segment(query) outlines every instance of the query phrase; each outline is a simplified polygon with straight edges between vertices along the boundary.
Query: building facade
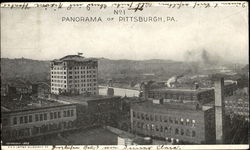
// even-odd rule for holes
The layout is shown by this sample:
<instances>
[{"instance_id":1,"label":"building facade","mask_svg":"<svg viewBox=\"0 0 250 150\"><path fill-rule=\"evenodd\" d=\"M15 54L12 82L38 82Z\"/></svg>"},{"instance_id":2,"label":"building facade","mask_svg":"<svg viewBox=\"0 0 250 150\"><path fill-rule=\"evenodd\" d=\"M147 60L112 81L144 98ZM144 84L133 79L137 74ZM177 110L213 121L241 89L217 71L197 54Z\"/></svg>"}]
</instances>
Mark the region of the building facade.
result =
<instances>
[{"instance_id":1,"label":"building facade","mask_svg":"<svg viewBox=\"0 0 250 150\"><path fill-rule=\"evenodd\" d=\"M27 138L44 135L54 133L60 132L68 130L75 129L75 124L77 116L76 115L76 106L71 104L67 105L62 105L43 107L32 108L28 109L14 110L5 110L2 114L1 121L2 119L2 138L4 142L16 141L17 140Z\"/></svg>"},{"instance_id":2,"label":"building facade","mask_svg":"<svg viewBox=\"0 0 250 150\"><path fill-rule=\"evenodd\" d=\"M207 107L203 105L214 101L215 97L214 89L202 89L197 86L193 89L175 88L153 88L149 85L148 87L144 86L143 91L143 97L146 101L131 106L131 125L132 131L138 134L145 136L149 136L158 139L167 141L173 143L215 143L215 110L213 106Z\"/></svg>"},{"instance_id":3,"label":"building facade","mask_svg":"<svg viewBox=\"0 0 250 150\"><path fill-rule=\"evenodd\" d=\"M249 96L247 95L244 96L240 95L232 95L234 96L227 97L225 100L225 110L227 114L243 116L247 122L248 120L249 122Z\"/></svg>"},{"instance_id":4,"label":"building facade","mask_svg":"<svg viewBox=\"0 0 250 150\"><path fill-rule=\"evenodd\" d=\"M153 89L148 91L148 99L161 99L165 102L172 102L170 101L177 102L181 102L185 103L192 102L197 103L199 106L200 107L204 104L214 101L214 90L212 89L185 89L167 88L161 88L159 89Z\"/></svg>"},{"instance_id":5,"label":"building facade","mask_svg":"<svg viewBox=\"0 0 250 150\"><path fill-rule=\"evenodd\" d=\"M117 126L121 112L121 107L122 103L121 102L121 98L118 96L104 96L98 95L100 96L95 96L85 97L81 95L68 96L60 95L55 99L53 98L54 96L51 97L52 99L65 104L75 104L77 107L77 124L79 128L83 128L95 126L100 126L104 125Z\"/></svg>"},{"instance_id":6,"label":"building facade","mask_svg":"<svg viewBox=\"0 0 250 150\"><path fill-rule=\"evenodd\" d=\"M183 104L172 104L156 103L148 101L148 102L139 103L132 106L131 111L131 127L133 132L142 136L152 137L156 139L165 140L169 142L176 143L214 143L215 135L215 130L214 109L212 108L204 110L198 109L195 105Z\"/></svg>"},{"instance_id":7,"label":"building facade","mask_svg":"<svg viewBox=\"0 0 250 150\"><path fill-rule=\"evenodd\" d=\"M53 60L51 63L51 93L54 94L79 94L94 95L98 95L98 85L97 81L98 77L98 63L97 59L91 58L85 58L81 56L75 55L69 55L57 60Z\"/></svg>"}]
</instances>

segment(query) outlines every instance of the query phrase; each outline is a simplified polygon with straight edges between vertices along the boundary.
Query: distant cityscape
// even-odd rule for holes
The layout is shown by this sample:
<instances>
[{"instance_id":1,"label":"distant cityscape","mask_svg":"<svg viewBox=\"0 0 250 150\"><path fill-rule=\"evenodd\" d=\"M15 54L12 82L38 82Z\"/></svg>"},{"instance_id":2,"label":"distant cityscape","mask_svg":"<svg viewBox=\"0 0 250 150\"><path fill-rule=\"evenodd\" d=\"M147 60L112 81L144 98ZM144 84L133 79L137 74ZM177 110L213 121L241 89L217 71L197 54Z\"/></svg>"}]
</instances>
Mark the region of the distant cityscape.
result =
<instances>
[{"instance_id":1,"label":"distant cityscape","mask_svg":"<svg viewBox=\"0 0 250 150\"><path fill-rule=\"evenodd\" d=\"M8 75L16 71L9 71L9 67L4 68L6 72L1 71L1 132L3 145L17 145L21 144L40 145L63 145L67 144L94 145L156 145L161 144L165 145L216 144L245 144L249 143L248 135L249 115L249 64L240 67L236 65L230 68L225 66L213 67L204 63L202 67L196 67L194 63L190 68L183 67L176 70L180 64L172 62L168 63L169 70L164 68L164 61L156 60L139 65L142 69L135 73L134 68L126 68L111 74L109 69L117 63L112 64L110 60L105 60L98 58L86 58L80 52L76 55L69 55L52 60L49 65L45 65L39 69L45 68L49 74L42 74L37 70L33 77L29 76ZM22 57L20 66L28 65L27 60ZM151 72L144 71L147 65L151 67ZM120 66L126 66L128 62L122 61ZM31 67L33 71L37 69L38 64ZM9 64L1 61L1 69L4 63ZM10 60L1 58L1 60L10 61ZM105 66L100 70L100 65ZM140 62L132 62L137 64Z\"/></svg>"}]
</instances>

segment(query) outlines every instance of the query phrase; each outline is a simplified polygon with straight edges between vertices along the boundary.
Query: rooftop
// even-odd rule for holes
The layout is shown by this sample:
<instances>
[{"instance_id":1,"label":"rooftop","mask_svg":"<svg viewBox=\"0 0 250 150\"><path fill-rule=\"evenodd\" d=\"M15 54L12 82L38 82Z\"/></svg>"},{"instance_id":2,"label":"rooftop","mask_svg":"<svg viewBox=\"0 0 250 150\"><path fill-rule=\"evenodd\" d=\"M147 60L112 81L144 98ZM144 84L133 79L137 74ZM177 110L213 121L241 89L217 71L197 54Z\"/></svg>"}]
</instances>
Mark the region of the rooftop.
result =
<instances>
[{"instance_id":1,"label":"rooftop","mask_svg":"<svg viewBox=\"0 0 250 150\"><path fill-rule=\"evenodd\" d=\"M105 100L111 98L120 98L120 96L104 96L100 95L87 97L83 95L78 95L74 96L58 96L57 100L60 101L64 101L71 104L77 104L88 105L88 102L91 101Z\"/></svg>"},{"instance_id":2,"label":"rooftop","mask_svg":"<svg viewBox=\"0 0 250 150\"><path fill-rule=\"evenodd\" d=\"M174 102L159 104L155 104L151 101L148 100L148 101L143 102L134 104L132 107L132 108L136 108L141 110L143 111L147 110L152 111L166 111L168 110L181 112L185 110L185 112L203 111L199 109L197 111L196 107L196 103L178 103Z\"/></svg>"},{"instance_id":3,"label":"rooftop","mask_svg":"<svg viewBox=\"0 0 250 150\"><path fill-rule=\"evenodd\" d=\"M86 61L94 61L92 60L97 61L97 58L87 58L77 55L68 55L64 57L61 57L63 58L52 60L57 62L66 61L75 61L79 62Z\"/></svg>"},{"instance_id":4,"label":"rooftop","mask_svg":"<svg viewBox=\"0 0 250 150\"><path fill-rule=\"evenodd\" d=\"M213 89L209 88L204 88L194 89L180 88L161 88L157 89L153 89L149 91L153 91L166 92L178 92L193 93L198 93L211 90Z\"/></svg>"},{"instance_id":5,"label":"rooftop","mask_svg":"<svg viewBox=\"0 0 250 150\"><path fill-rule=\"evenodd\" d=\"M51 101L43 99L33 99L29 97L25 96L21 96L17 98L15 98L1 97L1 107L2 112L10 112L24 110L28 110L41 108L45 108L57 106L66 105L55 101Z\"/></svg>"}]
</instances>

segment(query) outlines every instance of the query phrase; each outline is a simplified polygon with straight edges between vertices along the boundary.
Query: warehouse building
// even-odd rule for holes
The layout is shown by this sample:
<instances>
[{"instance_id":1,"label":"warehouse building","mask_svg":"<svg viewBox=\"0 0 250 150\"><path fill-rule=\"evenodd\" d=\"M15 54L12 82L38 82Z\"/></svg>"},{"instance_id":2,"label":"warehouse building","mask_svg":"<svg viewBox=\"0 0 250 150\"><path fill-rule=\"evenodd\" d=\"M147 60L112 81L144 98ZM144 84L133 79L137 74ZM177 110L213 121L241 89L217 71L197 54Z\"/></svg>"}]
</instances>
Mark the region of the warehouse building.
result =
<instances>
[{"instance_id":1,"label":"warehouse building","mask_svg":"<svg viewBox=\"0 0 250 150\"><path fill-rule=\"evenodd\" d=\"M172 143L199 143L197 144L206 143L225 143L225 98L229 97L235 94L235 90L237 89L236 84L225 83L223 77L219 75L214 75L213 78L214 84L214 88L200 88L198 84L195 84L194 88L190 89L178 88L152 88L152 81L142 85L143 97L147 102L138 103L131 107L131 128L136 134L140 134L144 136L151 136L151 137L169 141Z\"/></svg>"},{"instance_id":2,"label":"warehouse building","mask_svg":"<svg viewBox=\"0 0 250 150\"><path fill-rule=\"evenodd\" d=\"M131 108L131 127L133 132L142 136L147 136L162 140L166 140L172 143L214 143L215 137L215 128L214 109L211 107L197 107L197 103L188 103L168 102L164 102L161 98L161 100L154 99L154 100L135 104Z\"/></svg>"},{"instance_id":3,"label":"warehouse building","mask_svg":"<svg viewBox=\"0 0 250 150\"><path fill-rule=\"evenodd\" d=\"M1 106L2 136L3 142L7 142L14 141L21 139L29 138L53 133L57 133L69 130L75 129L76 120L77 116L76 111L76 105L72 104L63 104L52 101L44 100L35 101L22 99L20 103L15 100L9 100Z\"/></svg>"}]
</instances>

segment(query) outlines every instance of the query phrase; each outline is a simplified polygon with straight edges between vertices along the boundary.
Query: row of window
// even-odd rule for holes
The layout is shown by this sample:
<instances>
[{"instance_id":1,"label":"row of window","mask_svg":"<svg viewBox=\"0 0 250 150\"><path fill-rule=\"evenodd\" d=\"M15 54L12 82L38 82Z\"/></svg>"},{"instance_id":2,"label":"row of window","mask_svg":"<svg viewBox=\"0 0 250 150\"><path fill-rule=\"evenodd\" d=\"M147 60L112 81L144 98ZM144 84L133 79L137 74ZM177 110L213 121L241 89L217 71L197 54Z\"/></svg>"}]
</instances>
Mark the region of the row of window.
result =
<instances>
[{"instance_id":1,"label":"row of window","mask_svg":"<svg viewBox=\"0 0 250 150\"><path fill-rule=\"evenodd\" d=\"M63 90L63 88L59 88L61 87L57 88L59 87L53 87L50 89L58 91L56 90Z\"/></svg>"},{"instance_id":2,"label":"row of window","mask_svg":"<svg viewBox=\"0 0 250 150\"><path fill-rule=\"evenodd\" d=\"M66 75L66 71L51 71L51 74L57 74L62 75L62 74Z\"/></svg>"},{"instance_id":3,"label":"row of window","mask_svg":"<svg viewBox=\"0 0 250 150\"><path fill-rule=\"evenodd\" d=\"M83 91L90 91L98 89L96 88L81 88L78 90ZM53 90L51 91L56 91L57 92L59 90L63 90L65 89L54 87L50 88Z\"/></svg>"},{"instance_id":4,"label":"row of window","mask_svg":"<svg viewBox=\"0 0 250 150\"><path fill-rule=\"evenodd\" d=\"M85 75L87 76L83 75L81 76L69 76L69 79L74 79L72 78L76 79L80 79L80 77L83 78L96 78L96 75ZM65 76L53 76L52 74L51 78L63 79L67 79L67 77Z\"/></svg>"},{"instance_id":5,"label":"row of window","mask_svg":"<svg viewBox=\"0 0 250 150\"><path fill-rule=\"evenodd\" d=\"M52 78L51 82L63 83L67 83L66 80L53 80Z\"/></svg>"},{"instance_id":6,"label":"row of window","mask_svg":"<svg viewBox=\"0 0 250 150\"><path fill-rule=\"evenodd\" d=\"M55 88L58 87L62 87L67 88L67 85L57 84L53 84L52 82L52 85L53 86L55 87ZM52 88L52 90L55 89L52 87Z\"/></svg>"},{"instance_id":7,"label":"row of window","mask_svg":"<svg viewBox=\"0 0 250 150\"><path fill-rule=\"evenodd\" d=\"M87 82L93 82L91 81L96 82L98 80L94 79L86 79L88 80L83 79L85 80L69 80L69 83L73 83L73 81L75 82L74 83Z\"/></svg>"},{"instance_id":8,"label":"row of window","mask_svg":"<svg viewBox=\"0 0 250 150\"><path fill-rule=\"evenodd\" d=\"M87 80L83 79L85 80L69 80L69 83L73 83L86 82L95 82L98 80L94 79L85 79ZM59 83L67 83L67 81L65 80L56 80L52 79L51 82L52 82L56 83L54 82ZM52 86L53 86L53 85L52 84Z\"/></svg>"},{"instance_id":9,"label":"row of window","mask_svg":"<svg viewBox=\"0 0 250 150\"><path fill-rule=\"evenodd\" d=\"M162 98L169 99L184 100L196 100L197 98L197 96L196 95L190 96L182 96L184 97L180 96L170 95L156 94L149 94L149 98Z\"/></svg>"},{"instance_id":10,"label":"row of window","mask_svg":"<svg viewBox=\"0 0 250 150\"><path fill-rule=\"evenodd\" d=\"M188 129L185 130L181 128L174 128L174 129L170 126L155 125L153 124L146 124L142 122L133 122L133 126L139 129L142 129L148 131L152 131L172 134L186 136L190 136L194 137L196 136L196 132L193 130L192 132Z\"/></svg>"},{"instance_id":11,"label":"row of window","mask_svg":"<svg viewBox=\"0 0 250 150\"><path fill-rule=\"evenodd\" d=\"M86 74L96 73L96 71L94 70L90 71L92 70L89 70L85 71L77 71L73 72L76 74L83 74L88 73ZM72 71L69 71L69 74L73 74L73 73Z\"/></svg>"},{"instance_id":12,"label":"row of window","mask_svg":"<svg viewBox=\"0 0 250 150\"><path fill-rule=\"evenodd\" d=\"M69 84L70 89L72 87L85 87L96 86L98 84L94 83L93 84L91 83L87 83L85 84L72 84L74 85Z\"/></svg>"},{"instance_id":13,"label":"row of window","mask_svg":"<svg viewBox=\"0 0 250 150\"><path fill-rule=\"evenodd\" d=\"M79 76L69 76L69 79L74 79L87 78L96 78L96 75L88 75L84 76L86 75L83 75Z\"/></svg>"},{"instance_id":14,"label":"row of window","mask_svg":"<svg viewBox=\"0 0 250 150\"><path fill-rule=\"evenodd\" d=\"M133 118L135 118L143 120L158 122L172 123L177 124L186 125L190 125L195 126L196 122L195 120L192 120L188 118L184 119L185 118L179 118L167 116L157 115L159 114L152 115L154 114L148 114L137 112L137 113L133 111Z\"/></svg>"},{"instance_id":15,"label":"row of window","mask_svg":"<svg viewBox=\"0 0 250 150\"><path fill-rule=\"evenodd\" d=\"M66 76L53 76L52 74L51 78L64 79L66 79Z\"/></svg>"},{"instance_id":16,"label":"row of window","mask_svg":"<svg viewBox=\"0 0 250 150\"><path fill-rule=\"evenodd\" d=\"M67 122L54 123L48 124L43 124L43 125L39 127L35 126L28 128L28 127L26 128L9 130L4 130L3 133L3 137L5 137L7 139L12 138L16 139L18 137L25 137L37 135L41 134L45 134L51 132L58 131L64 129L69 129L74 127L76 122L70 121Z\"/></svg>"},{"instance_id":17,"label":"row of window","mask_svg":"<svg viewBox=\"0 0 250 150\"><path fill-rule=\"evenodd\" d=\"M149 97L152 98L157 98L161 97L159 98L172 99L185 100L185 99L189 100L187 99L197 99L197 97L199 97L198 99L210 97L213 97L213 93L211 92L206 92L201 95L198 95L194 93L187 94L183 94L179 93L180 94L168 93L163 93L151 91L149 93Z\"/></svg>"},{"instance_id":18,"label":"row of window","mask_svg":"<svg viewBox=\"0 0 250 150\"><path fill-rule=\"evenodd\" d=\"M66 70L66 67L65 67L59 66L61 67L51 67L51 70Z\"/></svg>"},{"instance_id":19,"label":"row of window","mask_svg":"<svg viewBox=\"0 0 250 150\"><path fill-rule=\"evenodd\" d=\"M84 73L88 74L95 73L97 72L94 70L89 70L85 71L75 71L74 73L76 74L86 74ZM51 74L55 74L58 75L56 74L60 75L64 75L62 74L66 75L66 71L51 71ZM72 71L67 72L70 74L74 74L73 73Z\"/></svg>"},{"instance_id":20,"label":"row of window","mask_svg":"<svg viewBox=\"0 0 250 150\"><path fill-rule=\"evenodd\" d=\"M69 70L76 69L96 69L98 67L96 66L77 66L75 67L69 67Z\"/></svg>"},{"instance_id":21,"label":"row of window","mask_svg":"<svg viewBox=\"0 0 250 150\"><path fill-rule=\"evenodd\" d=\"M248 116L249 114L249 112L247 111L234 111L234 113L240 115L244 115Z\"/></svg>"},{"instance_id":22,"label":"row of window","mask_svg":"<svg viewBox=\"0 0 250 150\"><path fill-rule=\"evenodd\" d=\"M21 116L19 118L19 123L22 124L34 122L47 120L50 119L50 120L54 119L61 118L61 113L60 111L58 112L50 112L49 114L50 118L48 118L48 113L35 114L35 117L33 121L33 115ZM70 117L74 116L74 110L66 110L68 111L63 111L63 117ZM18 122L18 118L17 117L13 117L13 123L15 126Z\"/></svg>"},{"instance_id":23,"label":"row of window","mask_svg":"<svg viewBox=\"0 0 250 150\"><path fill-rule=\"evenodd\" d=\"M81 67L69 67L69 71L70 70L76 69L74 70L83 69L95 69L98 67L94 66L96 67L84 66L86 67L83 66ZM66 70L66 67L52 67L51 70Z\"/></svg>"}]
</instances>

